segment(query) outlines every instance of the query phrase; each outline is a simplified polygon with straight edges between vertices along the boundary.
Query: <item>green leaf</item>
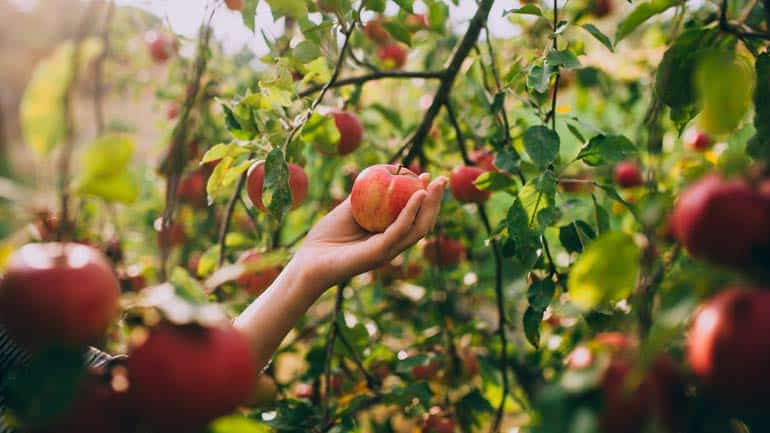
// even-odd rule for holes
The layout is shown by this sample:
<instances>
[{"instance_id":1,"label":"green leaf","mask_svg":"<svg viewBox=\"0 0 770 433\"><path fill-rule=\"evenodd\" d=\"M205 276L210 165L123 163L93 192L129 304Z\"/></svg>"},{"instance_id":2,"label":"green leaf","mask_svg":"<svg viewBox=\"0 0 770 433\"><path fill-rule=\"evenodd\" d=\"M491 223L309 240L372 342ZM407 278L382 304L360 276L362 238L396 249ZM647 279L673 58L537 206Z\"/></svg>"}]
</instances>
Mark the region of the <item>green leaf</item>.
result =
<instances>
[{"instance_id":1,"label":"green leaf","mask_svg":"<svg viewBox=\"0 0 770 433\"><path fill-rule=\"evenodd\" d=\"M303 78L303 82L308 83L313 81L328 82L331 78L332 73L329 68L325 57L320 57L305 65L305 75Z\"/></svg>"},{"instance_id":2,"label":"green leaf","mask_svg":"<svg viewBox=\"0 0 770 433\"><path fill-rule=\"evenodd\" d=\"M174 286L175 292L179 297L193 303L200 304L204 304L207 300L207 296L200 282L188 273L186 269L179 267L175 267L172 271L168 281Z\"/></svg>"},{"instance_id":3,"label":"green leaf","mask_svg":"<svg viewBox=\"0 0 770 433\"><path fill-rule=\"evenodd\" d=\"M740 124L750 107L754 90L755 78L754 71L748 58L735 52L734 48L728 49L711 49L700 58L695 74L695 84L699 102L702 108L701 112L698 118L698 125L701 130L715 135L732 133Z\"/></svg>"},{"instance_id":4,"label":"green leaf","mask_svg":"<svg viewBox=\"0 0 770 433\"><path fill-rule=\"evenodd\" d=\"M754 96L755 116L753 121L756 133L749 141L747 145L747 153L754 158L763 159L770 162L770 105L766 102L770 100L770 81L766 79L761 79L757 81ZM756 57L755 69L757 77L770 77L770 54L764 53Z\"/></svg>"},{"instance_id":5,"label":"green leaf","mask_svg":"<svg viewBox=\"0 0 770 433\"><path fill-rule=\"evenodd\" d=\"M527 296L530 308L536 311L545 311L553 299L555 292L555 285L552 279L544 279L533 283L528 287Z\"/></svg>"},{"instance_id":6,"label":"green leaf","mask_svg":"<svg viewBox=\"0 0 770 433\"><path fill-rule=\"evenodd\" d=\"M209 427L209 433L270 433L274 430L270 426L243 416L235 415L231 415L214 420Z\"/></svg>"},{"instance_id":7,"label":"green leaf","mask_svg":"<svg viewBox=\"0 0 770 433\"><path fill-rule=\"evenodd\" d=\"M207 181L207 195L210 201L211 200L219 195L219 193L224 185L224 179L228 171L235 162L235 158L230 156L224 156L216 166Z\"/></svg>"},{"instance_id":8,"label":"green leaf","mask_svg":"<svg viewBox=\"0 0 770 433\"><path fill-rule=\"evenodd\" d=\"M523 318L523 325L526 338L535 348L539 348L540 338L540 326L543 319L544 313L543 311L539 311L529 307L525 312Z\"/></svg>"},{"instance_id":9,"label":"green leaf","mask_svg":"<svg viewBox=\"0 0 770 433\"><path fill-rule=\"evenodd\" d=\"M585 140L586 141L584 137L577 128L576 126L570 123L567 123L567 128L580 143L585 143Z\"/></svg>"},{"instance_id":10,"label":"green leaf","mask_svg":"<svg viewBox=\"0 0 770 433\"><path fill-rule=\"evenodd\" d=\"M260 0L245 0L243 7L241 11L242 20L245 26L253 32L255 31L255 23L256 9L258 4Z\"/></svg>"},{"instance_id":11,"label":"green leaf","mask_svg":"<svg viewBox=\"0 0 770 433\"><path fill-rule=\"evenodd\" d=\"M320 48L317 43L307 39L302 41L295 46L293 50L293 55L296 60L304 64L309 62L321 56L321 52Z\"/></svg>"},{"instance_id":12,"label":"green leaf","mask_svg":"<svg viewBox=\"0 0 770 433\"><path fill-rule=\"evenodd\" d=\"M592 198L596 220L597 230L598 228L598 234L603 234L610 230L610 221L608 212L601 206L599 204L594 194L592 194Z\"/></svg>"},{"instance_id":13,"label":"green leaf","mask_svg":"<svg viewBox=\"0 0 770 433\"><path fill-rule=\"evenodd\" d=\"M385 28L395 40L399 41L407 45L411 46L411 32L401 23L395 20L387 20L382 23Z\"/></svg>"},{"instance_id":14,"label":"green leaf","mask_svg":"<svg viewBox=\"0 0 770 433\"><path fill-rule=\"evenodd\" d=\"M270 6L274 19L286 16L297 18L303 17L308 14L308 11L305 0L266 0Z\"/></svg>"},{"instance_id":15,"label":"green leaf","mask_svg":"<svg viewBox=\"0 0 770 433\"><path fill-rule=\"evenodd\" d=\"M572 69L577 68L581 66L580 62L577 57L572 51L568 50L556 50L552 51L549 51L546 57L546 64L554 68L559 66L563 67L567 69Z\"/></svg>"},{"instance_id":16,"label":"green leaf","mask_svg":"<svg viewBox=\"0 0 770 433\"><path fill-rule=\"evenodd\" d=\"M503 14L505 16L511 14L518 14L531 15L542 16L542 12L540 8L533 4L528 4L522 7L508 10L505 10Z\"/></svg>"},{"instance_id":17,"label":"green leaf","mask_svg":"<svg viewBox=\"0 0 770 433\"><path fill-rule=\"evenodd\" d=\"M595 26L592 24L584 24L580 27L589 32L592 36L605 46L609 51L614 52L614 48L610 39Z\"/></svg>"},{"instance_id":18,"label":"green leaf","mask_svg":"<svg viewBox=\"0 0 770 433\"><path fill-rule=\"evenodd\" d=\"M589 310L601 305L618 301L627 298L632 292L635 286L639 272L639 263L641 251L630 236L621 232L608 232L591 243L573 266L568 283L568 292L571 299L577 306L584 310Z\"/></svg>"},{"instance_id":19,"label":"green leaf","mask_svg":"<svg viewBox=\"0 0 770 433\"><path fill-rule=\"evenodd\" d=\"M519 156L512 148L506 146L502 151L498 152L495 158L494 165L501 170L510 173L517 173L519 170L519 165L520 161Z\"/></svg>"},{"instance_id":20,"label":"green leaf","mask_svg":"<svg viewBox=\"0 0 770 433\"><path fill-rule=\"evenodd\" d=\"M719 35L718 29L705 30L700 28L693 28L682 33L664 54L656 74L655 95L662 100L664 104L671 108L671 118L680 129L690 121L697 112L696 103L696 95L694 83L694 75L695 67L703 51L714 45Z\"/></svg>"},{"instance_id":21,"label":"green leaf","mask_svg":"<svg viewBox=\"0 0 770 433\"><path fill-rule=\"evenodd\" d=\"M506 220L506 224L509 238L513 243L513 254L522 264L527 269L531 268L537 260L538 255L537 251L540 246L538 234L531 229L529 225L529 216L520 199L517 199L509 209Z\"/></svg>"},{"instance_id":22,"label":"green leaf","mask_svg":"<svg viewBox=\"0 0 770 433\"><path fill-rule=\"evenodd\" d=\"M596 234L591 226L585 222L580 220L577 220L567 225L560 227L559 236L560 241L568 252L582 252L589 242L596 237Z\"/></svg>"},{"instance_id":23,"label":"green leaf","mask_svg":"<svg viewBox=\"0 0 770 433\"><path fill-rule=\"evenodd\" d=\"M302 130L300 137L303 142L321 149L325 154L335 154L340 140L340 134L338 129L332 116L325 116L318 113L314 112L308 120Z\"/></svg>"},{"instance_id":24,"label":"green leaf","mask_svg":"<svg viewBox=\"0 0 770 433\"><path fill-rule=\"evenodd\" d=\"M108 133L96 139L85 152L82 159L82 167L74 182L75 188L80 194L89 195L101 198L107 201L127 203L133 203L138 197L138 187L128 170L128 166L132 158L135 144L132 136L126 134Z\"/></svg>"},{"instance_id":25,"label":"green leaf","mask_svg":"<svg viewBox=\"0 0 770 433\"><path fill-rule=\"evenodd\" d=\"M364 4L365 8L372 11L381 13L385 11L386 4L386 0L364 0Z\"/></svg>"},{"instance_id":26,"label":"green leaf","mask_svg":"<svg viewBox=\"0 0 770 433\"><path fill-rule=\"evenodd\" d=\"M548 90L550 78L550 70L546 64L546 66L538 65L531 65L527 75L527 87L534 90L539 93L543 94Z\"/></svg>"},{"instance_id":27,"label":"green leaf","mask_svg":"<svg viewBox=\"0 0 770 433\"><path fill-rule=\"evenodd\" d=\"M622 21L618 25L615 40L616 44L637 28L643 23L652 17L665 11L671 7L679 3L677 0L652 0L652 1L640 4Z\"/></svg>"},{"instance_id":28,"label":"green leaf","mask_svg":"<svg viewBox=\"0 0 770 433\"><path fill-rule=\"evenodd\" d=\"M576 158L591 166L596 166L608 164L613 164L628 159L636 155L637 150L633 143L626 137L622 135L599 135L592 137L588 144L581 149Z\"/></svg>"},{"instance_id":29,"label":"green leaf","mask_svg":"<svg viewBox=\"0 0 770 433\"><path fill-rule=\"evenodd\" d=\"M439 2L438 1L429 3L427 16L430 29L437 31L444 29L448 20L449 16L449 7L443 2Z\"/></svg>"},{"instance_id":30,"label":"green leaf","mask_svg":"<svg viewBox=\"0 0 770 433\"><path fill-rule=\"evenodd\" d=\"M413 10L413 0L393 0L403 11L408 12L412 12Z\"/></svg>"},{"instance_id":31,"label":"green leaf","mask_svg":"<svg viewBox=\"0 0 770 433\"><path fill-rule=\"evenodd\" d=\"M221 143L213 146L205 153L201 160L201 164L203 164L227 157L237 158L239 156L248 153L247 149L235 143Z\"/></svg>"},{"instance_id":32,"label":"green leaf","mask_svg":"<svg viewBox=\"0 0 770 433\"><path fill-rule=\"evenodd\" d=\"M289 177L288 166L281 148L276 148L269 153L265 161L265 179L263 189L263 202L266 206L268 210L276 219L281 220L289 209L291 205L292 197L288 181Z\"/></svg>"},{"instance_id":33,"label":"green leaf","mask_svg":"<svg viewBox=\"0 0 770 433\"><path fill-rule=\"evenodd\" d=\"M517 184L514 179L501 173L490 171L491 172L486 172L477 177L474 183L478 189L489 191L496 191L508 189Z\"/></svg>"},{"instance_id":34,"label":"green leaf","mask_svg":"<svg viewBox=\"0 0 770 433\"><path fill-rule=\"evenodd\" d=\"M42 59L36 67L24 91L20 104L20 122L24 141L39 155L45 155L52 150L64 140L68 126L64 109L63 102L72 80L72 59L74 52L74 45L73 41L67 41L58 46L51 55ZM85 68L101 51L102 45L99 39L92 38L81 41L80 52L80 68Z\"/></svg>"},{"instance_id":35,"label":"green leaf","mask_svg":"<svg viewBox=\"0 0 770 433\"><path fill-rule=\"evenodd\" d=\"M546 168L554 162L559 152L560 143L559 136L553 131L542 125L538 125L528 128L523 135L523 140L525 149L532 160L538 168L542 169Z\"/></svg>"}]
</instances>

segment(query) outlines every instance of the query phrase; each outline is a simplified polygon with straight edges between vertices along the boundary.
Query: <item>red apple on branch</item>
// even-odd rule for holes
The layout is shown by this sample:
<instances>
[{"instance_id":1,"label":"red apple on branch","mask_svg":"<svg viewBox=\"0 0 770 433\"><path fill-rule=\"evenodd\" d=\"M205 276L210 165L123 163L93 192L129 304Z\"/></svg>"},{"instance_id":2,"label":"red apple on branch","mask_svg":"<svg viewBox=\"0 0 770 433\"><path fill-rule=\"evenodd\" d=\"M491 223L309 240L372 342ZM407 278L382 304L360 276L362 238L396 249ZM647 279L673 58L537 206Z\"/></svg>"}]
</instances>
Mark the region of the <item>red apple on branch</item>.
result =
<instances>
[{"instance_id":1,"label":"red apple on branch","mask_svg":"<svg viewBox=\"0 0 770 433\"><path fill-rule=\"evenodd\" d=\"M180 181L178 186L177 193L178 197L183 201L198 206L205 206L207 199L207 194L206 185L208 178L207 174L203 168L199 168L184 176Z\"/></svg>"},{"instance_id":2,"label":"red apple on branch","mask_svg":"<svg viewBox=\"0 0 770 433\"><path fill-rule=\"evenodd\" d=\"M403 167L394 165L380 164L366 168L358 175L352 189L350 200L354 219L364 229L371 232L383 232L393 223L414 193L425 188L424 182L415 174Z\"/></svg>"},{"instance_id":3,"label":"red apple on branch","mask_svg":"<svg viewBox=\"0 0 770 433\"><path fill-rule=\"evenodd\" d=\"M86 245L70 243L39 243L25 245L11 255L5 274L0 283L0 322L18 343L29 349L36 350L54 345L78 347L99 341L118 312L119 283L107 259L98 250Z\"/></svg>"},{"instance_id":4,"label":"red apple on branch","mask_svg":"<svg viewBox=\"0 0 770 433\"><path fill-rule=\"evenodd\" d=\"M770 337L770 293L766 289L758 290L746 287L731 287L725 289L704 305L698 312L688 335L687 357L694 373L714 396L727 404L750 408L768 408L770 400L770 377L767 373L767 368L770 363L770 346L766 344Z\"/></svg>"},{"instance_id":5,"label":"red apple on branch","mask_svg":"<svg viewBox=\"0 0 770 433\"><path fill-rule=\"evenodd\" d=\"M337 148L337 154L341 156L349 154L356 150L360 146L363 136L363 127L359 119L355 114L345 111L336 111L331 113L340 136Z\"/></svg>"},{"instance_id":6,"label":"red apple on branch","mask_svg":"<svg viewBox=\"0 0 770 433\"><path fill-rule=\"evenodd\" d=\"M643 183L643 179L641 170L637 163L633 161L620 161L615 167L613 171L615 183L622 188L631 188L641 186Z\"/></svg>"},{"instance_id":7,"label":"red apple on branch","mask_svg":"<svg viewBox=\"0 0 770 433\"><path fill-rule=\"evenodd\" d=\"M693 256L717 264L742 267L760 263L760 253L770 247L770 203L763 199L760 193L742 180L726 180L717 175L708 175L690 186L682 193L674 209L670 220L672 233L686 248Z\"/></svg>"},{"instance_id":8,"label":"red apple on branch","mask_svg":"<svg viewBox=\"0 0 770 433\"><path fill-rule=\"evenodd\" d=\"M457 425L454 419L450 416L446 415L440 407L432 407L424 418L422 432L425 433L453 433L456 431Z\"/></svg>"},{"instance_id":9,"label":"red apple on branch","mask_svg":"<svg viewBox=\"0 0 770 433\"><path fill-rule=\"evenodd\" d=\"M685 133L684 137L685 146L691 150L701 152L710 149L713 143L711 137L706 133L702 131L695 129L690 129Z\"/></svg>"},{"instance_id":10,"label":"red apple on branch","mask_svg":"<svg viewBox=\"0 0 770 433\"><path fill-rule=\"evenodd\" d=\"M235 11L241 11L243 7L243 0L225 0L225 3L228 8L229 9Z\"/></svg>"},{"instance_id":11,"label":"red apple on branch","mask_svg":"<svg viewBox=\"0 0 770 433\"><path fill-rule=\"evenodd\" d=\"M364 34L373 42L378 45L383 45L389 42L391 38L389 33L383 25L384 20L381 16L376 18L368 21L365 25L363 29Z\"/></svg>"},{"instance_id":12,"label":"red apple on branch","mask_svg":"<svg viewBox=\"0 0 770 433\"><path fill-rule=\"evenodd\" d=\"M464 245L460 241L441 236L427 240L424 244L422 249L423 255L428 262L435 266L447 267L456 266L464 259L465 253Z\"/></svg>"},{"instance_id":13,"label":"red apple on branch","mask_svg":"<svg viewBox=\"0 0 770 433\"><path fill-rule=\"evenodd\" d=\"M495 156L493 153L483 149L478 149L473 151L469 155L469 159L472 161L474 165L479 167L487 171L498 171L494 164Z\"/></svg>"},{"instance_id":14,"label":"red apple on branch","mask_svg":"<svg viewBox=\"0 0 770 433\"><path fill-rule=\"evenodd\" d=\"M450 189L454 198L463 203L482 203L488 200L490 196L491 192L478 189L474 183L478 177L487 171L483 168L471 166L462 166L457 168L450 174Z\"/></svg>"},{"instance_id":15,"label":"red apple on branch","mask_svg":"<svg viewBox=\"0 0 770 433\"><path fill-rule=\"evenodd\" d=\"M406 62L407 54L406 49L397 43L389 43L381 47L378 52L378 56L386 69L399 69L403 67Z\"/></svg>"},{"instance_id":16,"label":"red apple on branch","mask_svg":"<svg viewBox=\"0 0 770 433\"><path fill-rule=\"evenodd\" d=\"M253 395L256 385L256 360L248 339L237 330L229 326L215 327L204 327L196 324L176 325L163 322L149 329L145 340L132 347L128 361L128 371L130 384L129 397L133 409L141 420L154 430L163 431L197 431L214 419L232 412L240 405L247 403Z\"/></svg>"},{"instance_id":17,"label":"red apple on branch","mask_svg":"<svg viewBox=\"0 0 770 433\"><path fill-rule=\"evenodd\" d=\"M280 273L281 268L276 266L272 266L257 272L251 271L242 275L236 280L236 284L250 294L254 296L258 296L271 285ZM237 262L246 264L251 263L257 263L262 260L263 255L257 249L253 249L244 252L239 258Z\"/></svg>"},{"instance_id":18,"label":"red apple on branch","mask_svg":"<svg viewBox=\"0 0 770 433\"><path fill-rule=\"evenodd\" d=\"M162 63L168 60L176 51L176 41L171 36L164 32L154 31L149 31L145 33L144 38L148 48L151 58L157 63Z\"/></svg>"},{"instance_id":19,"label":"red apple on branch","mask_svg":"<svg viewBox=\"0 0 770 433\"><path fill-rule=\"evenodd\" d=\"M267 209L262 200L264 180L265 176L264 161L258 161L249 169L247 181L247 193L254 206L265 213ZM302 167L296 164L288 163L289 178L288 180L292 198L291 205L291 209L295 209L301 205L307 197L308 185L308 179Z\"/></svg>"}]
</instances>

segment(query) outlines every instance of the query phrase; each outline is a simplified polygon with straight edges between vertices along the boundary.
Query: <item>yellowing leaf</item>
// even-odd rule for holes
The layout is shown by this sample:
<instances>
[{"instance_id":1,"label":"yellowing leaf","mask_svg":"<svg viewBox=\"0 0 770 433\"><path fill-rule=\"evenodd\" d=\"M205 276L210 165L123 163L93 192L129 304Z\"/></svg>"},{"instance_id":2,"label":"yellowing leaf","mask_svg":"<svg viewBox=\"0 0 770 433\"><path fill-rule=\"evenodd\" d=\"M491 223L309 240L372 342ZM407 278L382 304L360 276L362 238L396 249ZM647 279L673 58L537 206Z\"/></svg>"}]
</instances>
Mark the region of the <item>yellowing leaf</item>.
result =
<instances>
[{"instance_id":1,"label":"yellowing leaf","mask_svg":"<svg viewBox=\"0 0 770 433\"><path fill-rule=\"evenodd\" d=\"M563 105L556 108L556 113L559 114L568 114L571 110L571 109L570 105Z\"/></svg>"},{"instance_id":2,"label":"yellowing leaf","mask_svg":"<svg viewBox=\"0 0 770 433\"><path fill-rule=\"evenodd\" d=\"M576 305L585 310L589 310L602 304L619 301L629 296L634 288L636 283L639 270L640 249L629 235L621 232L610 232L603 235L590 244L574 265L568 281L568 292L571 299Z\"/></svg>"},{"instance_id":3,"label":"yellowing leaf","mask_svg":"<svg viewBox=\"0 0 770 433\"><path fill-rule=\"evenodd\" d=\"M320 57L305 65L306 72L303 78L303 82L308 83L313 81L326 82L330 80L331 76L331 72L324 57Z\"/></svg>"},{"instance_id":4,"label":"yellowing leaf","mask_svg":"<svg viewBox=\"0 0 770 433\"><path fill-rule=\"evenodd\" d=\"M74 50L74 44L71 40L62 44L49 56L40 61L32 75L23 95L20 106L20 118L22 131L25 142L30 146L40 155L45 155L61 142L65 135L66 129L63 106L64 98L72 80L72 57ZM82 42L80 52L80 65L81 69L101 52L102 45L99 39L88 39Z\"/></svg>"}]
</instances>

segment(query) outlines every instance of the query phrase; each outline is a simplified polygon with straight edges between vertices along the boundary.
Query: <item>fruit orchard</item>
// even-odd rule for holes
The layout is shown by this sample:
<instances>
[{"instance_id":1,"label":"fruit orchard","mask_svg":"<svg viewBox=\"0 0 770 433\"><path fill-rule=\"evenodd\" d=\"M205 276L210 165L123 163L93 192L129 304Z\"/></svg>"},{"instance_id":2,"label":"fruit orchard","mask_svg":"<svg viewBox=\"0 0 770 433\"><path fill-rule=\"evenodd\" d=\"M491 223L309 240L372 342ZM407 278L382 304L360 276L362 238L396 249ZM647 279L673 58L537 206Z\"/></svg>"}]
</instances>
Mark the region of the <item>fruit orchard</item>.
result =
<instances>
[{"instance_id":1,"label":"fruit orchard","mask_svg":"<svg viewBox=\"0 0 770 433\"><path fill-rule=\"evenodd\" d=\"M29 356L2 373L3 422L20 432L218 433L293 432L765 433L770 429L770 13L770 1L588 0L555 1L359 0L210 0L196 38L176 35L166 20L118 3L83 1L77 30L36 65L19 104L20 150L34 156L32 174L1 167L0 326ZM395 226L415 195L430 190L427 176L448 178L434 229L417 245L359 275L333 282L273 354L258 353L230 322L292 269L287 264L321 217L349 205L349 226L379 236ZM219 14L237 14L271 52L258 58L249 50L229 54L213 35L212 20ZM156 119L160 144L140 143L133 126L104 104L106 98L126 99L149 88L154 100L142 107L144 119ZM282 31L270 37L255 24L256 9L267 5ZM113 356L105 364L86 366L84 352L90 345ZM515 33L501 37L492 26L492 11L499 11ZM259 372L257 356L273 360ZM458 21L459 2L469 15Z\"/></svg>"}]
</instances>

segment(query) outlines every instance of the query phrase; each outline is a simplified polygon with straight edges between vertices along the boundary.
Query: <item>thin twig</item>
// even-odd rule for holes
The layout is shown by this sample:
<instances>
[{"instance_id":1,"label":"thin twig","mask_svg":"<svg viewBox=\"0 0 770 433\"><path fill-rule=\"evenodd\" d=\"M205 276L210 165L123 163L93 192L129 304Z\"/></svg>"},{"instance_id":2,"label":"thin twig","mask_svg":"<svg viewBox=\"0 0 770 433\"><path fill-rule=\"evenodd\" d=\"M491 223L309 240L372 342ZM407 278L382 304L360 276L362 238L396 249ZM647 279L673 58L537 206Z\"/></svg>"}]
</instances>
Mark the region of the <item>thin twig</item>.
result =
<instances>
[{"instance_id":1,"label":"thin twig","mask_svg":"<svg viewBox=\"0 0 770 433\"><path fill-rule=\"evenodd\" d=\"M209 4L211 10L206 21L202 24L199 35L196 57L191 81L188 85L184 102L177 122L173 131L168 153L160 165L159 171L166 176L165 208L162 216L161 233L168 233L172 225L175 207L178 199L177 190L180 178L186 162L186 144L188 122L194 104L197 98L201 85L201 79L206 69L208 57L207 52L212 31L211 24L217 8L215 2ZM161 258L160 276L162 281L166 279L167 265L170 249L170 242L161 242L160 248Z\"/></svg>"},{"instance_id":2,"label":"thin twig","mask_svg":"<svg viewBox=\"0 0 770 433\"><path fill-rule=\"evenodd\" d=\"M331 374L331 365L334 343L338 333L338 329L336 323L341 315L344 301L344 290L347 285L347 281L338 285L335 298L334 311L331 319L332 321L327 339L325 348L324 371L324 380L325 396L323 402L323 419L325 424L331 421L330 414Z\"/></svg>"},{"instance_id":3,"label":"thin twig","mask_svg":"<svg viewBox=\"0 0 770 433\"><path fill-rule=\"evenodd\" d=\"M347 78L338 80L329 87L332 88L337 88L352 85L360 85L371 81L375 81L385 79L439 79L444 75L445 71L381 71L360 76ZM306 97L316 93L323 89L324 85L315 85L299 92L299 97Z\"/></svg>"},{"instance_id":4,"label":"thin twig","mask_svg":"<svg viewBox=\"0 0 770 433\"><path fill-rule=\"evenodd\" d=\"M65 133L57 164L60 208L60 214L56 237L59 242L69 235L70 226L69 215L69 188L71 159L75 143L75 136L74 99L79 77L81 58L81 45L91 27L90 25L96 12L98 3L93 1L80 20L73 44L73 50L70 65L70 79L63 94L62 107Z\"/></svg>"},{"instance_id":5,"label":"thin twig","mask_svg":"<svg viewBox=\"0 0 770 433\"><path fill-rule=\"evenodd\" d=\"M93 102L94 114L97 136L103 134L105 129L104 111L103 107L104 85L103 81L104 63L109 56L110 46L110 35L111 25L115 7L113 0L108 0L107 9L101 34L102 50L100 54L94 61Z\"/></svg>"}]
</instances>

